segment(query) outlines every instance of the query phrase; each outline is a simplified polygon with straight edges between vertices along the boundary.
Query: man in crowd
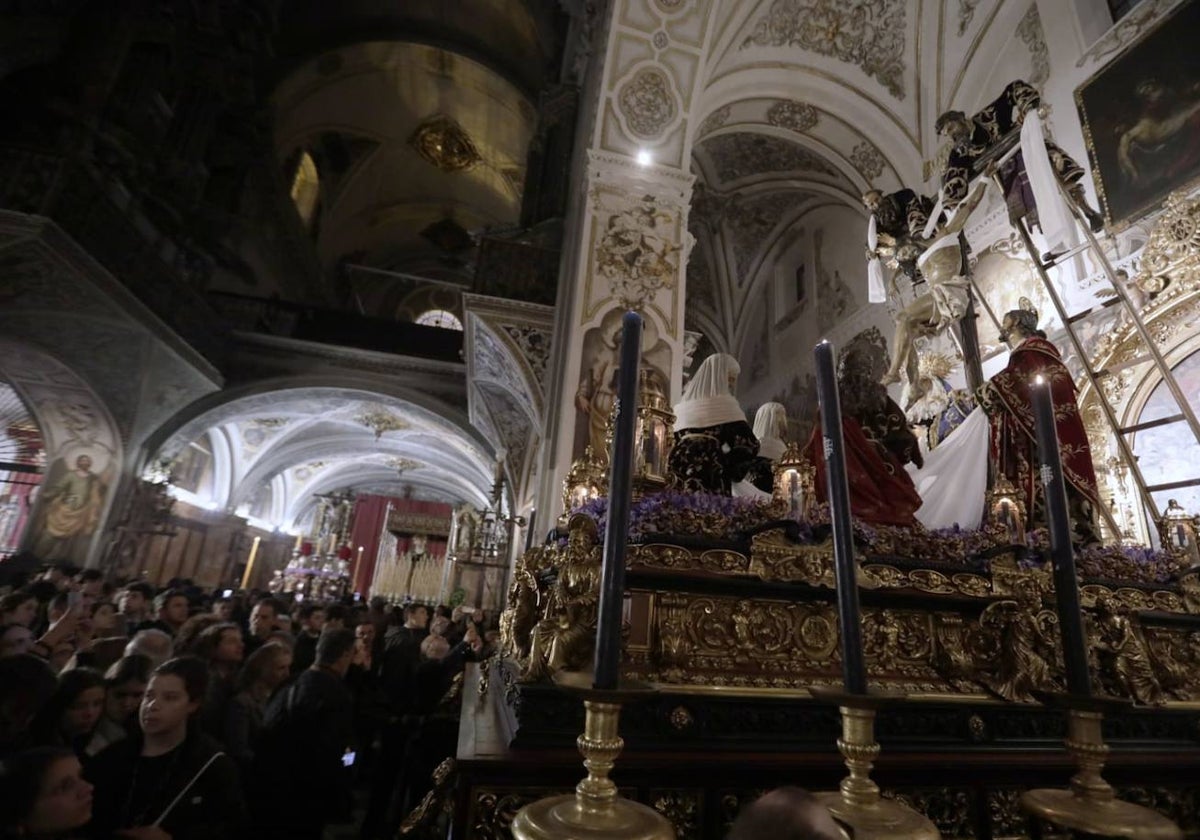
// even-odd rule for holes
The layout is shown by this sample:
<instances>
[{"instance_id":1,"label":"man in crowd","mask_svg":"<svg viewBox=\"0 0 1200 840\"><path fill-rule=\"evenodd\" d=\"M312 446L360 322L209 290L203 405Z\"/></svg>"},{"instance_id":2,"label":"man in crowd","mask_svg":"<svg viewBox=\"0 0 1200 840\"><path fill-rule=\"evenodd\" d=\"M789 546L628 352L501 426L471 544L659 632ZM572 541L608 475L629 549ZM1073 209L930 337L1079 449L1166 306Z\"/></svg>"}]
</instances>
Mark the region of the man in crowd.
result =
<instances>
[{"instance_id":1,"label":"man in crowd","mask_svg":"<svg viewBox=\"0 0 1200 840\"><path fill-rule=\"evenodd\" d=\"M187 597L180 589L167 589L155 596L154 605L156 620L142 623L137 629L158 629L174 637L189 617L189 603Z\"/></svg>"},{"instance_id":2,"label":"man in crowd","mask_svg":"<svg viewBox=\"0 0 1200 840\"><path fill-rule=\"evenodd\" d=\"M307 603L300 607L297 613L300 625L300 629L293 651L293 663L292 668L293 674L299 674L311 666L315 660L316 645L326 624L326 611L323 606L313 603Z\"/></svg>"},{"instance_id":3,"label":"man in crowd","mask_svg":"<svg viewBox=\"0 0 1200 840\"><path fill-rule=\"evenodd\" d=\"M264 713L263 737L256 755L256 782L262 788L253 800L260 809L256 819L259 837L300 838L321 838L326 823L348 821L351 809L350 769L353 763L353 698L344 680L355 655L355 632L341 628L323 631L316 645L314 664L302 673L290 687L277 693Z\"/></svg>"},{"instance_id":4,"label":"man in crowd","mask_svg":"<svg viewBox=\"0 0 1200 840\"><path fill-rule=\"evenodd\" d=\"M275 629L276 621L281 609L279 602L272 598L264 598L256 603L251 611L248 626L248 632L245 643L245 655L248 656L268 641Z\"/></svg>"},{"instance_id":5,"label":"man in crowd","mask_svg":"<svg viewBox=\"0 0 1200 840\"><path fill-rule=\"evenodd\" d=\"M153 588L149 584L142 582L137 582L126 585L118 594L117 603L118 613L124 621L129 635L133 635L139 627L148 620L148 607L154 596Z\"/></svg>"}]
</instances>

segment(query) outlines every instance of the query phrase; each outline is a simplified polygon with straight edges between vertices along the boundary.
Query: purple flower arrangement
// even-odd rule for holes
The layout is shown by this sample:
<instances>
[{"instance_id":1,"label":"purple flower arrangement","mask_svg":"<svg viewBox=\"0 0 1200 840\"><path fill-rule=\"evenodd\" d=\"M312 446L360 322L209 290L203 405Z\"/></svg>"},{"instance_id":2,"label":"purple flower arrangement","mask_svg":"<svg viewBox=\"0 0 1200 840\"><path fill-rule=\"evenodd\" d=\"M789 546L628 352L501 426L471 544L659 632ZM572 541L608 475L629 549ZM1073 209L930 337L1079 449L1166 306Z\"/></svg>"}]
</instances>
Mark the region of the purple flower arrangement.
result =
<instances>
[{"instance_id":1,"label":"purple flower arrangement","mask_svg":"<svg viewBox=\"0 0 1200 840\"><path fill-rule=\"evenodd\" d=\"M675 535L733 537L769 522L785 518L780 505L770 501L708 494L665 491L636 498L632 504L628 537L631 542L644 542L655 537ZM1004 527L988 525L978 529L948 528L930 530L918 525L910 528L869 524L853 521L855 541L870 555L961 566L966 570L987 573L990 563L983 554L1009 545ZM1095 546L1077 550L1076 561L1080 579L1118 581L1140 584L1166 584L1178 570L1178 562L1167 553L1141 546ZM807 522L801 522L801 543L815 544L814 530L820 530L824 541L830 520L828 504L820 504ZM607 498L601 496L570 511L584 514L595 520L602 535L607 525ZM1049 548L1046 529L1034 529L1028 533L1028 545L1036 550ZM1036 555L1018 560L1024 568L1040 568L1041 562Z\"/></svg>"}]
</instances>

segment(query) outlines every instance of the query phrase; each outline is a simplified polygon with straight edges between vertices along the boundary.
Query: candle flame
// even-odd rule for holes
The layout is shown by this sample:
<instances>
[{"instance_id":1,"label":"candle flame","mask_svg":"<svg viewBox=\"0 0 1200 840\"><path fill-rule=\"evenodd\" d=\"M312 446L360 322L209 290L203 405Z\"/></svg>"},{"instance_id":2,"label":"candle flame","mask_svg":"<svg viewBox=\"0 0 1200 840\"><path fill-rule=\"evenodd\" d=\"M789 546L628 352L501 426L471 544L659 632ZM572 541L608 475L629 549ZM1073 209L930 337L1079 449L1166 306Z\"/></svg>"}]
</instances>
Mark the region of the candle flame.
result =
<instances>
[{"instance_id":1,"label":"candle flame","mask_svg":"<svg viewBox=\"0 0 1200 840\"><path fill-rule=\"evenodd\" d=\"M1034 377L1034 383L1039 386L1044 385L1045 381L1042 375L1039 374Z\"/></svg>"}]
</instances>

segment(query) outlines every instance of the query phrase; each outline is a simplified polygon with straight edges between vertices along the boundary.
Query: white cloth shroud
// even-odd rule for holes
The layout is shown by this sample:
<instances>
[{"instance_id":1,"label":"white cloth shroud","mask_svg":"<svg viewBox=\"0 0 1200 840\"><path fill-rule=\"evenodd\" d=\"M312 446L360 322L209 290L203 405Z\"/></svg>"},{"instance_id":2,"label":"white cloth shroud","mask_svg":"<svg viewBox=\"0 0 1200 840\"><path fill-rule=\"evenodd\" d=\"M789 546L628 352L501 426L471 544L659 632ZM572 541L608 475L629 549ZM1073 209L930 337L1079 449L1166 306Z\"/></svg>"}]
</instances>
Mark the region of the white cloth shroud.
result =
<instances>
[{"instance_id":1,"label":"white cloth shroud","mask_svg":"<svg viewBox=\"0 0 1200 840\"><path fill-rule=\"evenodd\" d=\"M965 529L978 529L982 522L985 504L989 439L989 422L985 411L977 407L946 439L924 457L925 466L918 470L912 463L905 466L923 502L915 515L920 523L930 529L948 528L957 525Z\"/></svg>"},{"instance_id":2,"label":"white cloth shroud","mask_svg":"<svg viewBox=\"0 0 1200 840\"><path fill-rule=\"evenodd\" d=\"M1072 215L1060 188L1047 149L1042 121L1035 108L1031 109L1024 117L1020 138L1023 161L1037 209L1039 223L1049 251L1069 246L1073 234Z\"/></svg>"},{"instance_id":3,"label":"white cloth shroud","mask_svg":"<svg viewBox=\"0 0 1200 840\"><path fill-rule=\"evenodd\" d=\"M868 262L868 299L870 303L884 303L887 299L884 281L882 261L879 256L874 256ZM873 252L878 246L877 220L876 215L872 213L868 222L867 241L868 249Z\"/></svg>"}]
</instances>

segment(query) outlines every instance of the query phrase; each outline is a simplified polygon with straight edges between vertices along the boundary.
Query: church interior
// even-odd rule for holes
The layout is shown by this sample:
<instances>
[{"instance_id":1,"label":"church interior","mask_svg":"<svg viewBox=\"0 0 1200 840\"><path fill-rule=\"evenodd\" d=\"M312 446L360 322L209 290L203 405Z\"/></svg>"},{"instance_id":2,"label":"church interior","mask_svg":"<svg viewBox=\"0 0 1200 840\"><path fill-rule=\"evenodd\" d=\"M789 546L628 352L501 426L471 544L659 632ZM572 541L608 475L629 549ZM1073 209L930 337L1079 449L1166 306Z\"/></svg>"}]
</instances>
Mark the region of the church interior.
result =
<instances>
[{"instance_id":1,"label":"church interior","mask_svg":"<svg viewBox=\"0 0 1200 840\"><path fill-rule=\"evenodd\" d=\"M1200 56L1200 0L613 0L105 2L0 3L0 586L16 591L48 564L99 572L118 590L135 582L289 605L334 604L406 615L411 604L467 610L488 640L440 708L437 761L417 761L388 837L758 837L739 824L765 792L794 785L814 792L840 833L778 836L883 838L1200 837Z\"/></svg>"}]
</instances>

